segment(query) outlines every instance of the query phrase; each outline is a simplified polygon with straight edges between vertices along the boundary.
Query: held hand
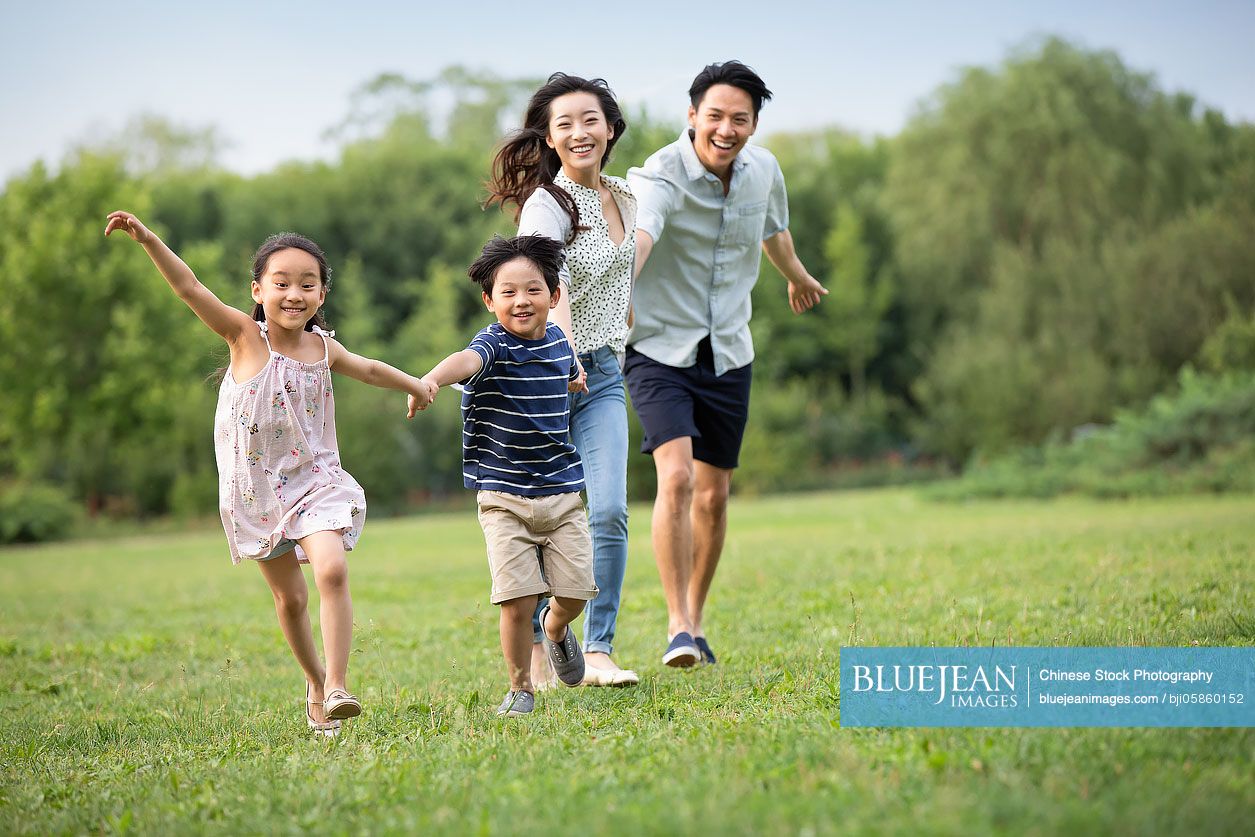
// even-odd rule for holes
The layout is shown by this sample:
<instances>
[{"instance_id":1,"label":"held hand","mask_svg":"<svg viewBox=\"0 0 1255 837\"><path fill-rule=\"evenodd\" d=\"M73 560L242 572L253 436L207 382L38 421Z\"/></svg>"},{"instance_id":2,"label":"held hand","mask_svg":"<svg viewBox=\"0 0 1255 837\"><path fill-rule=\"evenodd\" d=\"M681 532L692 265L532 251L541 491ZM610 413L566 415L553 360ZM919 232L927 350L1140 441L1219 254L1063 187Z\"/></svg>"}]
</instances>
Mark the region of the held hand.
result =
<instances>
[{"instance_id":1,"label":"held hand","mask_svg":"<svg viewBox=\"0 0 1255 837\"><path fill-rule=\"evenodd\" d=\"M587 386L587 375L580 361L576 357L577 377L568 381L568 393L590 392Z\"/></svg>"},{"instance_id":2,"label":"held hand","mask_svg":"<svg viewBox=\"0 0 1255 837\"><path fill-rule=\"evenodd\" d=\"M114 230L120 230L124 232L137 242L141 244L146 244L153 238L153 234L142 224L136 216L131 213L123 211L114 211L107 216L107 225L105 231L105 237L109 236Z\"/></svg>"},{"instance_id":3,"label":"held hand","mask_svg":"<svg viewBox=\"0 0 1255 837\"><path fill-rule=\"evenodd\" d=\"M790 307L794 314L800 314L812 308L820 302L821 297L830 293L814 278L808 274L800 282L788 281L788 294Z\"/></svg>"},{"instance_id":4,"label":"held hand","mask_svg":"<svg viewBox=\"0 0 1255 837\"><path fill-rule=\"evenodd\" d=\"M407 419L412 419L417 411L425 410L433 402L438 389L434 384L424 379L419 381L420 386L417 391L408 395L407 400Z\"/></svg>"}]
</instances>

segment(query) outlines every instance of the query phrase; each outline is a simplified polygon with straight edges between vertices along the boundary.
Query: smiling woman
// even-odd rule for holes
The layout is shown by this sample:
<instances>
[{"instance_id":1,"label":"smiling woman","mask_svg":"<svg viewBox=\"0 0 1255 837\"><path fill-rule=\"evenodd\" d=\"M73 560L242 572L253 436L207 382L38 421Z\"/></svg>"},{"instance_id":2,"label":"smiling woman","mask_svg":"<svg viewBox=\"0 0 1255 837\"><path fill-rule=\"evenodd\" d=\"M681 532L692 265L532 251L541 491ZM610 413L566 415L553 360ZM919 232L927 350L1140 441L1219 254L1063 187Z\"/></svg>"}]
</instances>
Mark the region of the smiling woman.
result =
<instances>
[{"instance_id":1,"label":"smiling woman","mask_svg":"<svg viewBox=\"0 0 1255 837\"><path fill-rule=\"evenodd\" d=\"M586 685L631 685L637 683L636 673L620 669L611 657L627 556L627 417L621 363L628 328L635 240L636 202L624 180L602 174L616 143L628 128L607 82L556 73L530 98L522 129L506 139L495 159L489 204L515 204L520 235L541 234L567 245L560 277L564 292L549 317L564 331L576 349L584 386L570 397L570 433L585 466L598 596L589 603L585 627ZM538 620L534 622L533 680L539 684L552 682Z\"/></svg>"}]
</instances>

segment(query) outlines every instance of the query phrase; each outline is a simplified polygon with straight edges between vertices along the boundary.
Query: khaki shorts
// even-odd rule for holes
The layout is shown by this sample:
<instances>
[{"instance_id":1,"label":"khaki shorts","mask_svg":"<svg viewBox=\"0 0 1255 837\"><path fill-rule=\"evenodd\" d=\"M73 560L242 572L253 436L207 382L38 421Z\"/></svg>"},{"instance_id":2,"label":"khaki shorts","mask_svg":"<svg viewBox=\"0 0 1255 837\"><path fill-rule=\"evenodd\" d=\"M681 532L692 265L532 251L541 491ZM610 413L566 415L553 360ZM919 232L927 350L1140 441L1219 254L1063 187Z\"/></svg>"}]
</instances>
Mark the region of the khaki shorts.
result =
<instances>
[{"instance_id":1,"label":"khaki shorts","mask_svg":"<svg viewBox=\"0 0 1255 837\"><path fill-rule=\"evenodd\" d=\"M496 604L529 595L550 595L587 601L598 594L592 571L592 546L586 513L579 492L572 492L536 497L529 497L481 489L477 494L478 516L485 537L492 580L491 603Z\"/></svg>"}]
</instances>

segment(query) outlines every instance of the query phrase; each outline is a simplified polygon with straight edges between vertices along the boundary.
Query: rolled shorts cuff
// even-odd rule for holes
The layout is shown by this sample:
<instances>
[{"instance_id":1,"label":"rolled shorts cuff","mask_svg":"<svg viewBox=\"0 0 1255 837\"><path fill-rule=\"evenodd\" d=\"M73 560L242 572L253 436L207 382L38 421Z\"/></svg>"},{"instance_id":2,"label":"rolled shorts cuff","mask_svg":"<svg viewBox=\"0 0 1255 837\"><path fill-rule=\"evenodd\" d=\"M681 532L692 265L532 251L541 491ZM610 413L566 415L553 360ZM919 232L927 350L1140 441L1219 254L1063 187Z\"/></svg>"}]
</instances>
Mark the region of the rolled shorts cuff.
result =
<instances>
[{"instance_id":1,"label":"rolled shorts cuff","mask_svg":"<svg viewBox=\"0 0 1255 837\"><path fill-rule=\"evenodd\" d=\"M589 601L595 598L598 594L598 589L594 586L591 590L587 588L581 588L559 587L550 587L551 595L557 597L561 597L585 601Z\"/></svg>"},{"instance_id":2,"label":"rolled shorts cuff","mask_svg":"<svg viewBox=\"0 0 1255 837\"><path fill-rule=\"evenodd\" d=\"M490 598L490 602L496 606L508 601L530 595L549 595L549 587L543 584L532 584L497 592L493 592Z\"/></svg>"}]
</instances>

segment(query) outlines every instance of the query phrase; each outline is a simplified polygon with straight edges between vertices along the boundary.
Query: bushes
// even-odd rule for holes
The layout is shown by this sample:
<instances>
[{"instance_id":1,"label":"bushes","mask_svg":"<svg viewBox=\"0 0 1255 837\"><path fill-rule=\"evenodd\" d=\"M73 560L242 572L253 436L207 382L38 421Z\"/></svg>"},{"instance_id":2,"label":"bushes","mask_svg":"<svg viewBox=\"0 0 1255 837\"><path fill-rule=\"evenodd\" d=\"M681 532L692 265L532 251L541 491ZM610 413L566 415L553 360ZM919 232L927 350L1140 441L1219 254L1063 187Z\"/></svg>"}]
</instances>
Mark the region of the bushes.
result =
<instances>
[{"instance_id":1,"label":"bushes","mask_svg":"<svg viewBox=\"0 0 1255 837\"><path fill-rule=\"evenodd\" d=\"M1120 413L1113 425L1088 432L1069 442L1057 440L992 460L973 464L961 480L933 488L928 494L939 499L961 499L977 497L1048 497L1070 492L1099 497L1149 496L1193 492L1255 491L1255 372L1235 372L1220 376L1202 376L1187 368L1181 375L1177 393L1155 397L1142 411Z\"/></svg>"},{"instance_id":2,"label":"bushes","mask_svg":"<svg viewBox=\"0 0 1255 837\"><path fill-rule=\"evenodd\" d=\"M79 509L66 492L59 488L45 483L12 483L0 488L0 543L38 542L62 537L69 532L78 519Z\"/></svg>"}]
</instances>

